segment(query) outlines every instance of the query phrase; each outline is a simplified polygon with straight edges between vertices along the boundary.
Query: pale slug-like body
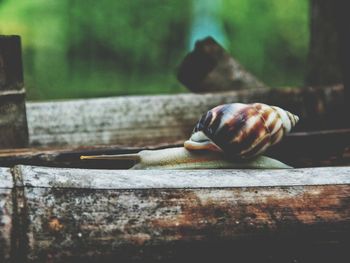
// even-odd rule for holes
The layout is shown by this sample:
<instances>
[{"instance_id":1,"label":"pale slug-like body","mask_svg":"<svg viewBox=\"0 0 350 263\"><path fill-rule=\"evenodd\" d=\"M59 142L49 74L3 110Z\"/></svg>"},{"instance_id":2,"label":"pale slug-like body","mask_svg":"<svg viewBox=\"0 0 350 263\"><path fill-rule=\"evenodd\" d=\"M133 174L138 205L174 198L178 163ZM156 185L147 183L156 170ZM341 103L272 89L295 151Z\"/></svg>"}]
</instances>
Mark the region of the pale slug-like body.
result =
<instances>
[{"instance_id":1,"label":"pale slug-like body","mask_svg":"<svg viewBox=\"0 0 350 263\"><path fill-rule=\"evenodd\" d=\"M81 159L108 160L133 160L137 163L130 169L147 169L170 170L206 169L286 169L291 167L277 160L264 156L258 156L252 159L243 161L237 161L225 159L222 153L217 152L199 151L190 151L183 147L178 147L174 148L169 148L158 150L144 150L134 154L109 155L87 156L81 156Z\"/></svg>"}]
</instances>

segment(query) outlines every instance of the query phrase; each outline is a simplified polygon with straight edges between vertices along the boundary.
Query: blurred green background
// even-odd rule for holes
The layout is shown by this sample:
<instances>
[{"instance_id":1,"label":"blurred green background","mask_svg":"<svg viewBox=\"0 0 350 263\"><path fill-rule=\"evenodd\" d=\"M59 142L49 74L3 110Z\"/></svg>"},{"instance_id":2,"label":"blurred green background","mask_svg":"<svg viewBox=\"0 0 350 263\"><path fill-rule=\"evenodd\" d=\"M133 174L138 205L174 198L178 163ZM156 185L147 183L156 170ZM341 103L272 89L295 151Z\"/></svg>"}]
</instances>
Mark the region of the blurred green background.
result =
<instances>
[{"instance_id":1,"label":"blurred green background","mask_svg":"<svg viewBox=\"0 0 350 263\"><path fill-rule=\"evenodd\" d=\"M98 0L0 0L0 34L12 34L21 35L22 39L25 80L28 99L33 100L111 96L130 94L157 94L187 92L185 88L176 80L176 70L186 53L193 48L194 41L201 36L212 35L246 68L270 86L303 86L306 60L309 40L309 8L307 0L263 0L257 1L235 0L190 0Z\"/></svg>"}]
</instances>

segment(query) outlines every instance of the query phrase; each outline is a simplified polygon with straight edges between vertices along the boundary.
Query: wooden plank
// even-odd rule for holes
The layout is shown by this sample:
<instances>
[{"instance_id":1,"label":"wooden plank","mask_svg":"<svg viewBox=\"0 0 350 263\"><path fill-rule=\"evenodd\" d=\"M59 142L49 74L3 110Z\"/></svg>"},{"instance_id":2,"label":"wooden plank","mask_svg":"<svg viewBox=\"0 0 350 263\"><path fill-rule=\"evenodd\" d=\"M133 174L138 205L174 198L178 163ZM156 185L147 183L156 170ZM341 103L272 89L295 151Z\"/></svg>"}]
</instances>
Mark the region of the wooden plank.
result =
<instances>
[{"instance_id":1,"label":"wooden plank","mask_svg":"<svg viewBox=\"0 0 350 263\"><path fill-rule=\"evenodd\" d=\"M346 118L344 108L343 86L334 86L320 89L311 88L297 89L247 90L209 94L190 94L147 96L139 96L48 102L27 103L27 113L29 126L30 146L55 146L102 145L111 144L123 146L147 146L162 143L172 144L184 141L190 134L195 124L203 113L217 105L226 103L239 102L245 103L258 101L282 107L300 116L301 120L295 130L347 127L345 122Z\"/></svg>"},{"instance_id":2,"label":"wooden plank","mask_svg":"<svg viewBox=\"0 0 350 263\"><path fill-rule=\"evenodd\" d=\"M350 167L335 167L313 168L278 170L255 170L251 169L241 170L169 170L165 171L159 170L121 170L73 169L40 167L30 166L17 166L17 170L22 174L23 186L63 188L96 189L132 189L173 188L221 188L244 187L260 187L310 185L350 184Z\"/></svg>"},{"instance_id":3,"label":"wooden plank","mask_svg":"<svg viewBox=\"0 0 350 263\"><path fill-rule=\"evenodd\" d=\"M278 144L268 150L265 154L288 164L294 167L306 167L329 166L339 166L350 165L350 129L337 129L335 130L325 130L305 132L296 132L288 135Z\"/></svg>"},{"instance_id":4,"label":"wooden plank","mask_svg":"<svg viewBox=\"0 0 350 263\"><path fill-rule=\"evenodd\" d=\"M316 262L322 261L323 257L335 257L332 262L339 262L336 257L346 254L350 240L350 207L349 203L350 189L350 167L332 168L301 169L278 171L226 171L222 170L210 171L123 171L56 169L40 167L19 166L14 169L18 188L24 190L25 208L20 228L25 231L27 239L22 239L22 250L16 250L30 262L75 262L79 261L98 262L109 262L119 260L126 262L178 262L191 262L195 259L204 260L210 258L220 260L234 258L239 261L246 260L255 262L259 261L290 262L294 259ZM221 188L221 180L230 187ZM184 184L189 188L183 189Z\"/></svg>"},{"instance_id":5,"label":"wooden plank","mask_svg":"<svg viewBox=\"0 0 350 263\"><path fill-rule=\"evenodd\" d=\"M25 107L25 93L23 79L20 36L0 36L0 148L13 148L26 147L28 144L28 132Z\"/></svg>"},{"instance_id":6,"label":"wooden plank","mask_svg":"<svg viewBox=\"0 0 350 263\"><path fill-rule=\"evenodd\" d=\"M0 262L10 262L11 244L12 219L13 212L12 205L12 193L11 189L13 188L13 182L11 173L9 168L0 168Z\"/></svg>"},{"instance_id":7,"label":"wooden plank","mask_svg":"<svg viewBox=\"0 0 350 263\"><path fill-rule=\"evenodd\" d=\"M268 150L265 154L297 168L307 167L328 166L343 166L350 165L350 129L339 129L335 130L326 130L310 132L294 132L287 135L282 142ZM171 144L157 145L150 147L129 147L114 145L75 147L64 147L58 148L54 147L46 148L30 148L20 149L0 150L0 166L5 166L10 167L18 164L59 167L76 168L115 169L126 169L131 167L134 163L130 161L121 160L117 161L100 160L96 161L91 160L87 161L79 159L81 155L121 154L138 152L142 150L162 149L167 147L178 147L183 144Z\"/></svg>"}]
</instances>

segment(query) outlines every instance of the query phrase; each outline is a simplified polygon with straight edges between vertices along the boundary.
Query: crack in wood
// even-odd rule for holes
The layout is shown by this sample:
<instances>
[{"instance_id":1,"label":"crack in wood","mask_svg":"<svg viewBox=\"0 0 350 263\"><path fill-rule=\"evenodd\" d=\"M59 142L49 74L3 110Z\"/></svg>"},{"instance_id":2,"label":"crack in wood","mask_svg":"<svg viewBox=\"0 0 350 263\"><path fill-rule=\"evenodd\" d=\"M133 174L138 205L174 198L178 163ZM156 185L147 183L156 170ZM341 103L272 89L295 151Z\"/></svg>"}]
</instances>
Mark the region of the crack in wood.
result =
<instances>
[{"instance_id":1,"label":"crack in wood","mask_svg":"<svg viewBox=\"0 0 350 263\"><path fill-rule=\"evenodd\" d=\"M12 200L13 206L12 222L11 237L11 249L10 253L12 262L27 262L27 257L29 249L29 242L28 235L29 221L25 193L25 189L23 185L23 180L21 172L17 167L13 167L11 171L13 179Z\"/></svg>"}]
</instances>

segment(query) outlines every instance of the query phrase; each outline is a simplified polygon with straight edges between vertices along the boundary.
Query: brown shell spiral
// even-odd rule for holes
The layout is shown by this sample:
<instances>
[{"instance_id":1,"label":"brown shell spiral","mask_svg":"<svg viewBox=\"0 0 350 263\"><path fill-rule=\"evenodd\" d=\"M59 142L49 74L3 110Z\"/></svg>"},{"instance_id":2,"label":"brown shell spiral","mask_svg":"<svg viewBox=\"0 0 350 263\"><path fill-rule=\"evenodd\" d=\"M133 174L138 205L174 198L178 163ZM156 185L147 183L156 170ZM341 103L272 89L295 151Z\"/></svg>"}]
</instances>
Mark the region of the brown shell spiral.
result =
<instances>
[{"instance_id":1,"label":"brown shell spiral","mask_svg":"<svg viewBox=\"0 0 350 263\"><path fill-rule=\"evenodd\" d=\"M217 106L204 114L195 127L191 137L184 145L189 150L204 150L222 151L227 155L234 158L238 158L247 159L258 155L262 153L270 146L279 142L285 134L289 132L291 128L295 126L299 119L297 116L276 106L271 106L260 103L248 104L235 103Z\"/></svg>"}]
</instances>

